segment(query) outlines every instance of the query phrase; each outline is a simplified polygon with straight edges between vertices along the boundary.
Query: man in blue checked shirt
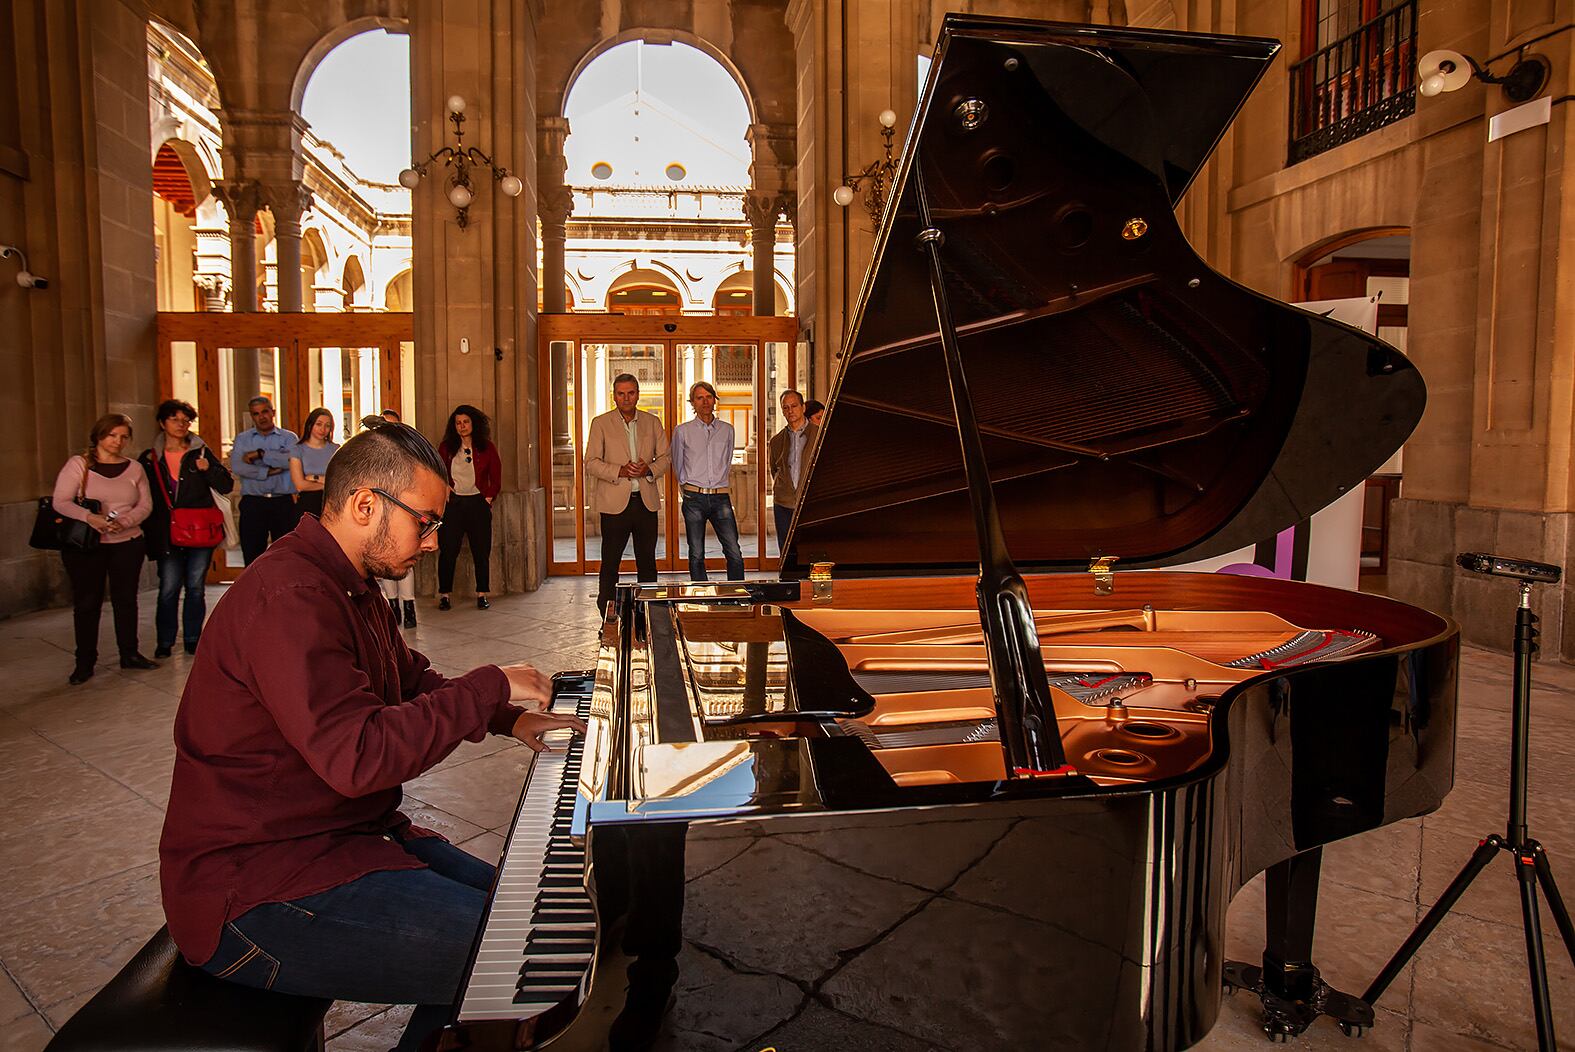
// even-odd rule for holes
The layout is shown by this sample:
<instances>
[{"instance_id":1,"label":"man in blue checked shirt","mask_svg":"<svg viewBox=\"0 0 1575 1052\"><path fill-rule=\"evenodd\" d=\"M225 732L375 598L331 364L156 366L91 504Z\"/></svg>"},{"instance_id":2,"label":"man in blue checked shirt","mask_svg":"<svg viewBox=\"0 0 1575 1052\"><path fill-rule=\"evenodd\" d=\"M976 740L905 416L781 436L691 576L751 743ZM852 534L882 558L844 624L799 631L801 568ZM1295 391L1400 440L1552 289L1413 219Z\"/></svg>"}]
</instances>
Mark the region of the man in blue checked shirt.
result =
<instances>
[{"instance_id":1,"label":"man in blue checked shirt","mask_svg":"<svg viewBox=\"0 0 1575 1052\"><path fill-rule=\"evenodd\" d=\"M268 398L260 396L250 400L247 407L255 426L235 436L230 459L231 471L242 481L239 513L239 531L244 561L247 566L273 542L293 530L297 520L294 499L295 490L289 471L289 457L298 440L293 432L275 426L275 410Z\"/></svg>"},{"instance_id":2,"label":"man in blue checked shirt","mask_svg":"<svg viewBox=\"0 0 1575 1052\"><path fill-rule=\"evenodd\" d=\"M729 480L734 448L734 429L728 422L716 418L717 395L711 383L700 381L690 386L689 399L696 417L675 428L672 441L672 468L679 481L688 544L691 581L708 581L704 555L706 523L711 524L722 547L728 580L743 580L744 572L738 529L730 499Z\"/></svg>"}]
</instances>

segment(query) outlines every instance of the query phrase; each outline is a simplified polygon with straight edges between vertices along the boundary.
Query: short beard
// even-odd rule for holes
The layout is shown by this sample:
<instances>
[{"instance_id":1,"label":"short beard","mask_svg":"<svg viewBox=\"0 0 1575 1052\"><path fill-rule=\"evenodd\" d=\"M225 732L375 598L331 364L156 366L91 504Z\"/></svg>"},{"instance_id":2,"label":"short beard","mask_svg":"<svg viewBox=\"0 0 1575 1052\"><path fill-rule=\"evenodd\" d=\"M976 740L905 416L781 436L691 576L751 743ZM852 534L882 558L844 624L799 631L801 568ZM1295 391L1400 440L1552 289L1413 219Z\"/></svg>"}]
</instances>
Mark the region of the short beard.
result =
<instances>
[{"instance_id":1,"label":"short beard","mask_svg":"<svg viewBox=\"0 0 1575 1052\"><path fill-rule=\"evenodd\" d=\"M367 572L372 577L389 580L400 580L406 577L413 567L408 565L398 566L393 565L394 555L390 538L390 518L391 510L385 505L376 532L363 549L362 560Z\"/></svg>"}]
</instances>

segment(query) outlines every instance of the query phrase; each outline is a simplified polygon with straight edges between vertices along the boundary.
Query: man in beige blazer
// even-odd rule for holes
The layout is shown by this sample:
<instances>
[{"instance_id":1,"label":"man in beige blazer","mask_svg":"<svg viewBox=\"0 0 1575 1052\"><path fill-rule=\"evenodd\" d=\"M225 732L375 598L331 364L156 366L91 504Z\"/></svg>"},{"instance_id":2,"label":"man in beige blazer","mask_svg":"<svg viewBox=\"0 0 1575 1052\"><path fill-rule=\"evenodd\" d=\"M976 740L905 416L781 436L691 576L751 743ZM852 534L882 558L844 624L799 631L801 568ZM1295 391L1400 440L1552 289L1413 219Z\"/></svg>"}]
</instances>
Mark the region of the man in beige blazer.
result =
<instances>
[{"instance_id":1,"label":"man in beige blazer","mask_svg":"<svg viewBox=\"0 0 1575 1052\"><path fill-rule=\"evenodd\" d=\"M621 559L632 535L639 582L657 581L655 557L660 499L659 480L670 468L669 437L658 417L638 409L639 385L635 376L625 373L616 377L612 388L616 409L598 416L591 423L584 459L589 507L600 513L602 544L597 606L604 614L615 593Z\"/></svg>"}]
</instances>

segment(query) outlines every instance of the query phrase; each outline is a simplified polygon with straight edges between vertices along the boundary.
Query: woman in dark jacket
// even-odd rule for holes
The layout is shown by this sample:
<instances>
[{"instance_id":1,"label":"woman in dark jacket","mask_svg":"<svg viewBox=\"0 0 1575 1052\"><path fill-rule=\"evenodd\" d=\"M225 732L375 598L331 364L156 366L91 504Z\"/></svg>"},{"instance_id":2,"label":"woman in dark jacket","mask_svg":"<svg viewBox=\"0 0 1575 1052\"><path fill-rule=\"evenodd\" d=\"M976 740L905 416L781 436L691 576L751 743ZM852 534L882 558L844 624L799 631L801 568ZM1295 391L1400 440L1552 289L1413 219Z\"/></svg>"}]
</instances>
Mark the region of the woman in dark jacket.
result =
<instances>
[{"instance_id":1,"label":"woman in dark jacket","mask_svg":"<svg viewBox=\"0 0 1575 1052\"><path fill-rule=\"evenodd\" d=\"M220 456L213 454L191 427L197 415L194 406L175 398L161 403L155 414L160 430L152 447L138 457L154 494L152 514L143 525L148 557L159 567L159 589L156 610L157 657L170 656L175 640L180 593L184 587L186 599L182 633L186 652L192 655L196 650L205 616L204 580L212 559L214 547L181 547L170 543L171 508L215 508L213 493L228 493L234 488L233 478Z\"/></svg>"},{"instance_id":2,"label":"woman in dark jacket","mask_svg":"<svg viewBox=\"0 0 1575 1052\"><path fill-rule=\"evenodd\" d=\"M492 523L491 505L501 489L501 459L490 437L490 422L486 414L472 405L460 404L449 417L439 452L448 468L451 495L444 512L444 527L439 533L439 610L450 610L450 595L461 544L468 538L474 566L478 609L489 609L489 571Z\"/></svg>"}]
</instances>

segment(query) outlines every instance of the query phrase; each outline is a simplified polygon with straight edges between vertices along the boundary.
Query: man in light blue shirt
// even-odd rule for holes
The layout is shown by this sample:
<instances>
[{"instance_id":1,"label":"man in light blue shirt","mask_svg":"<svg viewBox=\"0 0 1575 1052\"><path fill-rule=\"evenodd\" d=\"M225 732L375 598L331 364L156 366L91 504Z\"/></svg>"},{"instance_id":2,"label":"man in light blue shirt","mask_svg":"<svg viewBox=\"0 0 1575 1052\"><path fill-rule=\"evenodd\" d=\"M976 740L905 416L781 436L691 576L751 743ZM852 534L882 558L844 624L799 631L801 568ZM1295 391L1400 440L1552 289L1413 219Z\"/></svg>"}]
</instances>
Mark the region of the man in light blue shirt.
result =
<instances>
[{"instance_id":1,"label":"man in light blue shirt","mask_svg":"<svg viewBox=\"0 0 1575 1052\"><path fill-rule=\"evenodd\" d=\"M709 382L699 381L690 387L689 398L696 417L675 428L671 445L673 470L679 481L688 545L691 581L703 582L708 580L705 564L705 530L707 522L711 524L723 549L728 580L743 580L744 570L737 525L728 488L734 448L734 429L729 423L715 417L717 394Z\"/></svg>"},{"instance_id":2,"label":"man in light blue shirt","mask_svg":"<svg viewBox=\"0 0 1575 1052\"><path fill-rule=\"evenodd\" d=\"M247 566L273 542L293 530L297 520L294 498L295 490L289 471L290 453L299 441L293 432L275 426L275 410L268 398L259 396L250 400L248 407L255 426L238 434L233 443L230 460L231 470L242 481L239 513L239 531L244 561Z\"/></svg>"}]
</instances>

